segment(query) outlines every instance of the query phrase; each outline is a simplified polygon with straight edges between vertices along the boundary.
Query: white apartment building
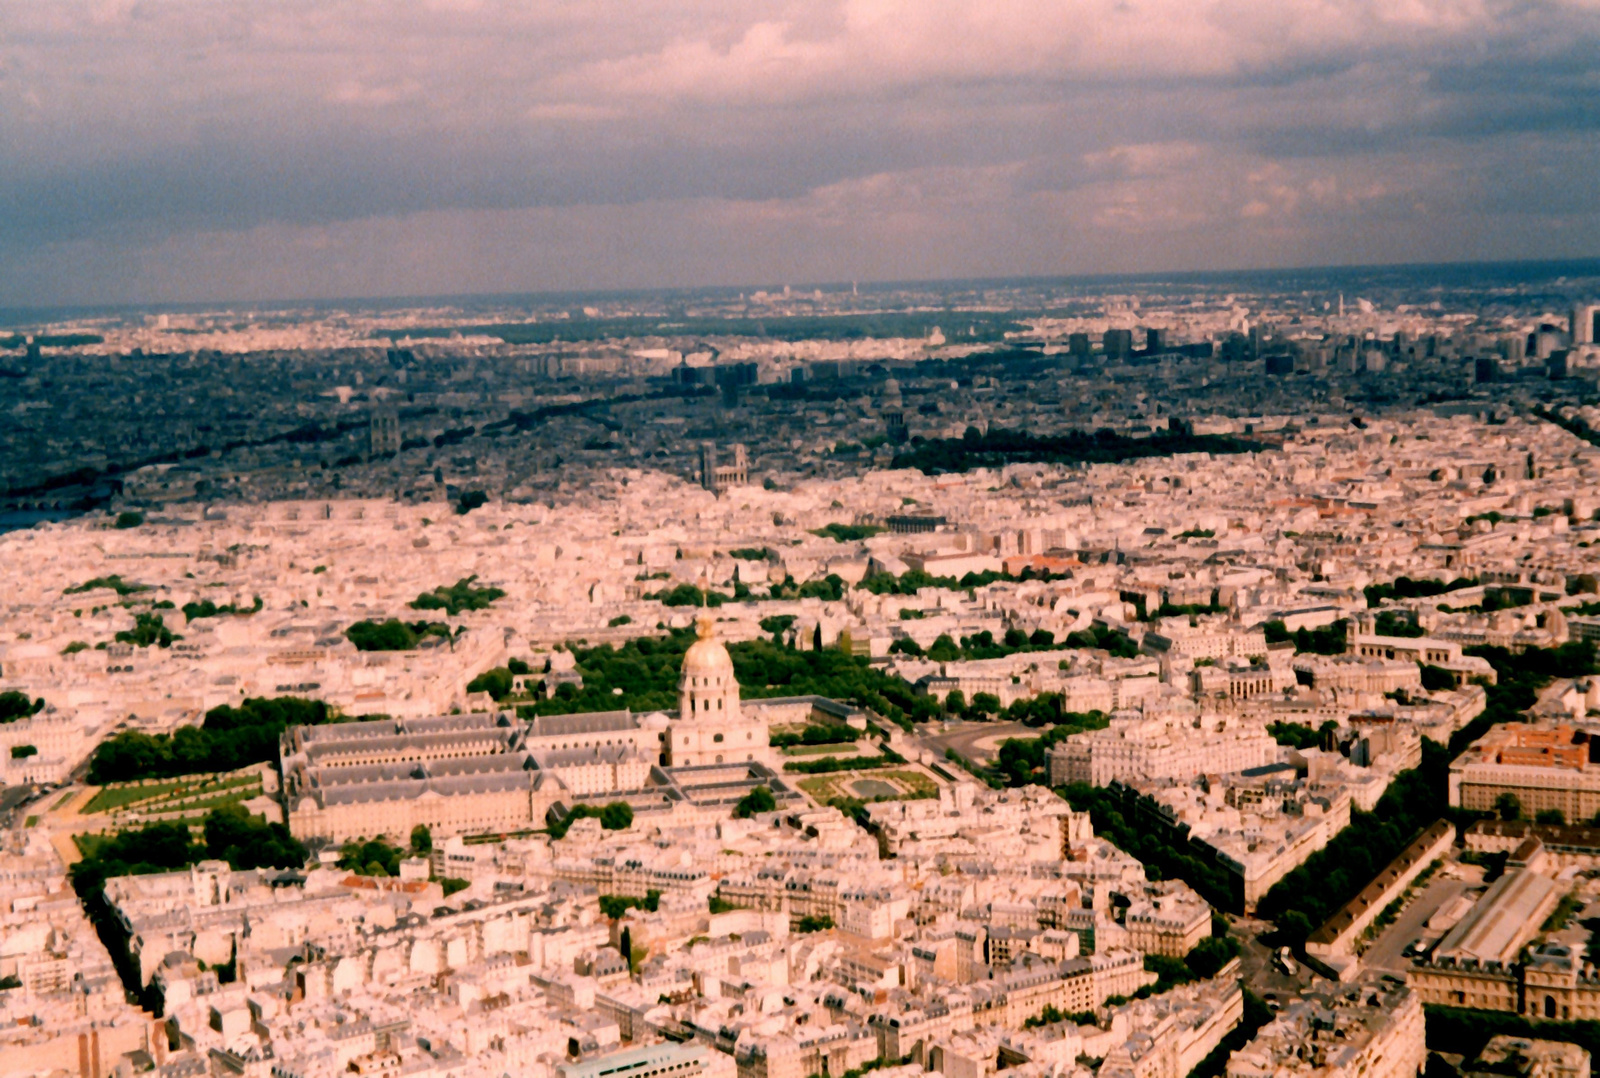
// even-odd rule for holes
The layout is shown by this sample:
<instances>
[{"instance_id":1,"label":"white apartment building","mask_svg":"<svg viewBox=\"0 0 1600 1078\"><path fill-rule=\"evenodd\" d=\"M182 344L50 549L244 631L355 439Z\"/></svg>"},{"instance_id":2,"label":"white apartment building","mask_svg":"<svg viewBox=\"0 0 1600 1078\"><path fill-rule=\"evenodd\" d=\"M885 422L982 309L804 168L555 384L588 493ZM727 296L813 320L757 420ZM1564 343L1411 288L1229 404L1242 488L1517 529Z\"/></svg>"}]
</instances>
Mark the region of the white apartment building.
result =
<instances>
[{"instance_id":1,"label":"white apartment building","mask_svg":"<svg viewBox=\"0 0 1600 1078\"><path fill-rule=\"evenodd\" d=\"M1426 1058L1423 1015L1420 997L1405 985L1374 979L1327 992L1310 992L1284 1007L1246 1046L1230 1055L1225 1078L1412 1078L1421 1071Z\"/></svg>"},{"instance_id":2,"label":"white apartment building","mask_svg":"<svg viewBox=\"0 0 1600 1078\"><path fill-rule=\"evenodd\" d=\"M26 783L46 784L64 782L93 745L81 720L69 712L51 708L28 717L0 725L0 784L11 785Z\"/></svg>"},{"instance_id":3,"label":"white apartment building","mask_svg":"<svg viewBox=\"0 0 1600 1078\"><path fill-rule=\"evenodd\" d=\"M1416 638L1367 635L1355 635L1347 645L1347 653L1361 658L1394 660L1439 667L1457 675L1463 680L1482 678L1493 684L1496 677L1493 667L1484 659L1474 656L1465 656L1462 652L1463 645L1458 641L1425 636Z\"/></svg>"},{"instance_id":4,"label":"white apartment building","mask_svg":"<svg viewBox=\"0 0 1600 1078\"><path fill-rule=\"evenodd\" d=\"M1211 933L1212 907L1182 881L1169 881L1160 891L1135 898L1124 914L1124 926L1128 933L1128 943L1133 949L1146 953L1182 958Z\"/></svg>"},{"instance_id":5,"label":"white apartment building","mask_svg":"<svg viewBox=\"0 0 1600 1078\"><path fill-rule=\"evenodd\" d=\"M1119 779L1188 779L1202 773L1241 771L1274 762L1281 757L1279 746L1262 728L1238 725L1232 719L1207 716L1192 721L1143 718L1117 718L1106 729L1075 734L1052 747L1048 754L1051 784L1085 783L1100 786Z\"/></svg>"},{"instance_id":6,"label":"white apartment building","mask_svg":"<svg viewBox=\"0 0 1600 1078\"><path fill-rule=\"evenodd\" d=\"M1414 661L1354 655L1328 656L1306 654L1295 657L1292 667L1298 678L1317 690L1333 689L1382 694L1400 691L1419 694L1422 690L1420 666Z\"/></svg>"},{"instance_id":7,"label":"white apartment building","mask_svg":"<svg viewBox=\"0 0 1600 1078\"><path fill-rule=\"evenodd\" d=\"M1267 656L1268 650L1263 629L1259 627L1248 629L1220 618L1199 618L1193 625L1187 616L1161 618L1143 640L1142 649L1151 654L1183 653L1193 659L1255 658Z\"/></svg>"},{"instance_id":8,"label":"white apartment building","mask_svg":"<svg viewBox=\"0 0 1600 1078\"><path fill-rule=\"evenodd\" d=\"M1241 1021L1243 1013L1243 991L1237 979L1229 977L1175 989L1150 999L1131 1002L1115 1010L1111 1028L1082 1047L1085 1052L1098 1052L1101 1039L1115 1042L1104 1053L1098 1078L1186 1078Z\"/></svg>"}]
</instances>

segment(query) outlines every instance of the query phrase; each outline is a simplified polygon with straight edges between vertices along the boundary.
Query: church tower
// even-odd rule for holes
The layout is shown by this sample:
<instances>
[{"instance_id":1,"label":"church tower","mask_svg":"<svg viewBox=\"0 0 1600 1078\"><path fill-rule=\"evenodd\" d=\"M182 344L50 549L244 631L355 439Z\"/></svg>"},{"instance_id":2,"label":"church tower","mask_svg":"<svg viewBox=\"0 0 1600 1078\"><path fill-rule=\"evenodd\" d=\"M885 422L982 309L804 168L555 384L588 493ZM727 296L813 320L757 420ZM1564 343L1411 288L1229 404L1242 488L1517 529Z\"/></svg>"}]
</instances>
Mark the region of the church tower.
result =
<instances>
[{"instance_id":1,"label":"church tower","mask_svg":"<svg viewBox=\"0 0 1600 1078\"><path fill-rule=\"evenodd\" d=\"M739 687L728 650L716 636L714 619L708 611L702 611L697 621L698 640L686 651L681 668L679 716L662 736L667 748L663 754L666 766L679 767L758 761L771 765L768 722L760 716L747 716L741 708Z\"/></svg>"}]
</instances>

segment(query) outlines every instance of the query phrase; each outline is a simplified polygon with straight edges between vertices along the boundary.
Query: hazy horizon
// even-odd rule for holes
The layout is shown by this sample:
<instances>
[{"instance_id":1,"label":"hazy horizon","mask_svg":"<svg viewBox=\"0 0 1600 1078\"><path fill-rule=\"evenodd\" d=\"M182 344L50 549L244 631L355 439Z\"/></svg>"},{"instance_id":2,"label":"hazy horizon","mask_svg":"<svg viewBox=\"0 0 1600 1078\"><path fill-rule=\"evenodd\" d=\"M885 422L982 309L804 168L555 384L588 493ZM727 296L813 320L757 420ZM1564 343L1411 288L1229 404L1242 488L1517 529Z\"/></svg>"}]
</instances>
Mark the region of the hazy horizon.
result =
<instances>
[{"instance_id":1,"label":"hazy horizon","mask_svg":"<svg viewBox=\"0 0 1600 1078\"><path fill-rule=\"evenodd\" d=\"M1013 276L911 280L764 282L654 288L520 291L418 295L299 297L53 305L0 307L0 327L19 327L54 319L106 317L122 314L206 312L232 308L270 310L302 306L333 309L352 307L399 308L419 305L498 306L638 298L653 299L682 295L685 299L790 287L802 298L817 288L833 297L856 286L863 298L915 291L941 292L983 288L1070 287L1092 291L1126 285L1219 286L1229 284L1279 288L1285 278L1322 276L1327 287L1362 282L1332 279L1414 272L1419 279L1385 285L1405 289L1482 288L1482 280L1440 281L1439 275L1526 271L1528 281L1567 283L1561 291L1576 300L1600 293L1600 256L1567 259L1267 267L1229 269L1149 271L1144 273ZM1354 291L1347 297L1353 302L1360 298Z\"/></svg>"}]
</instances>

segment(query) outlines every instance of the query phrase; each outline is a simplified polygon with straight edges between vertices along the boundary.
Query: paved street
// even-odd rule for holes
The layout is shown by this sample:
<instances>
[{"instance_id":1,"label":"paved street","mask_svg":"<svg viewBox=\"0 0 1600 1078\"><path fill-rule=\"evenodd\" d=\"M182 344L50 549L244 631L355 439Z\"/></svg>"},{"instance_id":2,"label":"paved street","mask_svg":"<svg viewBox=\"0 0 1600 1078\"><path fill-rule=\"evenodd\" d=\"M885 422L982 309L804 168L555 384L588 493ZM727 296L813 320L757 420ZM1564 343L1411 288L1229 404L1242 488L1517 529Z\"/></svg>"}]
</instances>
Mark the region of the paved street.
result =
<instances>
[{"instance_id":1,"label":"paved street","mask_svg":"<svg viewBox=\"0 0 1600 1078\"><path fill-rule=\"evenodd\" d=\"M1266 1002L1282 1001L1306 989L1318 976L1302 963L1296 962L1297 970L1293 976L1284 973L1274 961L1275 950L1260 941L1258 934L1272 930L1271 923L1245 918L1234 918L1231 934L1241 942L1240 973L1247 987Z\"/></svg>"},{"instance_id":2,"label":"paved street","mask_svg":"<svg viewBox=\"0 0 1600 1078\"><path fill-rule=\"evenodd\" d=\"M991 764L997 756L998 745L1007 738L1023 738L1039 736L1043 731L1020 723L952 722L944 732L924 734L922 740L941 758L947 748L953 748L964 757L978 763Z\"/></svg>"},{"instance_id":3,"label":"paved street","mask_svg":"<svg viewBox=\"0 0 1600 1078\"><path fill-rule=\"evenodd\" d=\"M1368 967L1397 973L1404 972L1409 967L1409 960L1401 954L1408 944L1423 934L1425 922L1437 911L1452 902L1468 888L1468 883L1458 879L1436 877L1428 882L1426 888L1373 943L1363 957L1363 963Z\"/></svg>"}]
</instances>

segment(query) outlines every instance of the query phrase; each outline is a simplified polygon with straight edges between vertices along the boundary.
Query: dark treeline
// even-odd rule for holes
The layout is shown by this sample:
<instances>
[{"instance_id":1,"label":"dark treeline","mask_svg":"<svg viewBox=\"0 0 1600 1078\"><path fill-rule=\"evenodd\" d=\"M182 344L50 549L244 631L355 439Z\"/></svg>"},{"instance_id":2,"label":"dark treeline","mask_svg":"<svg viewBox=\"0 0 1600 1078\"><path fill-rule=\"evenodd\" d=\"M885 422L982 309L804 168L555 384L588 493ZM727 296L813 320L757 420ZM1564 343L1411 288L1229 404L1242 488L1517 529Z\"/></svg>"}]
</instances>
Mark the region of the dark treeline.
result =
<instances>
[{"instance_id":1,"label":"dark treeline","mask_svg":"<svg viewBox=\"0 0 1600 1078\"><path fill-rule=\"evenodd\" d=\"M251 606L242 608L232 603L219 606L214 601L207 599L185 603L181 609L185 617L186 623L211 617L246 615L257 613L263 608L263 600L257 594Z\"/></svg>"},{"instance_id":2,"label":"dark treeline","mask_svg":"<svg viewBox=\"0 0 1600 1078\"><path fill-rule=\"evenodd\" d=\"M1025 567L1019 575L1014 577L1002 571L986 570L979 572L969 572L958 578L950 576L936 576L920 569L909 569L898 577L891 573L880 572L867 575L855 587L880 595L914 595L923 588L939 588L949 590L965 590L985 586L997 582L1026 582L1032 580L1047 581L1056 578L1048 571L1036 572L1030 567Z\"/></svg>"},{"instance_id":3,"label":"dark treeline","mask_svg":"<svg viewBox=\"0 0 1600 1078\"><path fill-rule=\"evenodd\" d=\"M1357 894L1424 829L1444 814L1450 751L1426 738L1420 765L1397 776L1371 813L1353 810L1350 825L1268 891L1258 905L1258 916L1276 922L1283 942L1297 946L1344 904Z\"/></svg>"},{"instance_id":4,"label":"dark treeline","mask_svg":"<svg viewBox=\"0 0 1600 1078\"><path fill-rule=\"evenodd\" d=\"M1227 435L1196 435L1178 432L1158 432L1147 438L1134 438L1105 429L1092 433L1076 431L1054 436L1035 436L1025 432L993 428L985 434L970 426L962 439L939 439L922 442L895 456L894 468L915 468L929 474L961 472L980 467L998 467L1015 463L1114 463L1127 460L1197 452L1228 454L1258 451L1264 447L1258 442Z\"/></svg>"},{"instance_id":5,"label":"dark treeline","mask_svg":"<svg viewBox=\"0 0 1600 1078\"><path fill-rule=\"evenodd\" d=\"M1147 875L1153 879L1182 878L1215 907L1236 909L1238 905L1229 874L1186 839L1177 841L1158 829L1139 826L1125 814L1126 803L1110 788L1075 784L1058 790L1076 811L1089 811L1094 832L1144 863Z\"/></svg>"},{"instance_id":6,"label":"dark treeline","mask_svg":"<svg viewBox=\"0 0 1600 1078\"><path fill-rule=\"evenodd\" d=\"M459 580L453 585L447 587L442 585L421 594L409 604L413 609L426 610L444 610L450 617L458 616L461 612L485 609L495 601L507 595L504 590L494 586L480 587L474 585L477 577L473 575Z\"/></svg>"},{"instance_id":7,"label":"dark treeline","mask_svg":"<svg viewBox=\"0 0 1600 1078\"><path fill-rule=\"evenodd\" d=\"M343 419L325 427L313 421L260 438L230 440L214 446L204 444L110 463L105 468L83 467L30 484L15 486L9 491L12 496L39 494L79 486L95 488L72 505L78 509L92 509L109 501L120 476L154 465L176 463L214 453L219 455L243 448L258 448L281 444L311 444L340 440L347 434L367 428L368 420Z\"/></svg>"},{"instance_id":8,"label":"dark treeline","mask_svg":"<svg viewBox=\"0 0 1600 1078\"><path fill-rule=\"evenodd\" d=\"M1478 580L1471 578L1458 578L1449 582L1427 579L1415 580L1406 576L1399 576L1391 583L1368 584L1363 590L1369 608L1378 606L1386 599L1404 600L1433 597L1454 591L1477 586Z\"/></svg>"},{"instance_id":9,"label":"dark treeline","mask_svg":"<svg viewBox=\"0 0 1600 1078\"><path fill-rule=\"evenodd\" d=\"M176 821L155 822L138 829L124 830L109 836L85 836L83 859L72 867L72 882L80 896L98 895L107 877L165 872L185 867L203 859L225 860L235 870L266 868L298 869L304 866L309 856L306 847L293 837L282 823L271 823L236 804L215 808L205 818L200 841L194 839L188 826Z\"/></svg>"},{"instance_id":10,"label":"dark treeline","mask_svg":"<svg viewBox=\"0 0 1600 1078\"><path fill-rule=\"evenodd\" d=\"M778 747L788 747L798 745L815 745L853 743L861 736L860 731L846 725L835 723L812 723L807 724L800 733L778 733L769 735L769 744Z\"/></svg>"},{"instance_id":11,"label":"dark treeline","mask_svg":"<svg viewBox=\"0 0 1600 1078\"><path fill-rule=\"evenodd\" d=\"M33 336L33 343L40 347L73 347L104 343L104 336L92 333L69 333L67 334L39 334ZM27 343L27 338L18 332L0 339L0 349L20 349Z\"/></svg>"},{"instance_id":12,"label":"dark treeline","mask_svg":"<svg viewBox=\"0 0 1600 1078\"><path fill-rule=\"evenodd\" d=\"M1001 640L996 641L990 629L956 640L942 633L925 650L910 637L898 638L889 648L891 653L924 656L940 662L1008 657L1021 652L1053 650L1059 648L1082 648L1107 650L1117 657L1130 658L1138 654L1138 646L1122 631L1097 625L1069 633L1063 641L1057 642L1051 630L1039 629L1028 635L1018 628L1007 629Z\"/></svg>"},{"instance_id":13,"label":"dark treeline","mask_svg":"<svg viewBox=\"0 0 1600 1078\"><path fill-rule=\"evenodd\" d=\"M1593 430L1586 421L1578 417L1564 418L1536 403L1531 409L1534 414L1592 444L1600 445L1600 431Z\"/></svg>"},{"instance_id":14,"label":"dark treeline","mask_svg":"<svg viewBox=\"0 0 1600 1078\"><path fill-rule=\"evenodd\" d=\"M331 714L325 702L293 697L247 698L238 706L223 705L209 710L200 726L181 726L172 735L124 731L103 742L92 757L88 777L90 784L100 784L235 770L257 763L278 761L280 736L289 725L314 725L328 722Z\"/></svg>"},{"instance_id":15,"label":"dark treeline","mask_svg":"<svg viewBox=\"0 0 1600 1078\"><path fill-rule=\"evenodd\" d=\"M422 621L407 623L395 618L380 622L367 620L355 623L345 630L345 635L359 651L398 651L415 649L427 637L436 636L449 640L453 633L447 623Z\"/></svg>"},{"instance_id":16,"label":"dark treeline","mask_svg":"<svg viewBox=\"0 0 1600 1078\"><path fill-rule=\"evenodd\" d=\"M1462 1055L1468 1060L1475 1059L1491 1037L1501 1035L1571 1042L1593 1054L1600 1053L1600 1023L1592 1020L1556 1021L1533 1020L1518 1014L1456 1008L1431 1004L1425 1006L1427 1048L1436 1052Z\"/></svg>"},{"instance_id":17,"label":"dark treeline","mask_svg":"<svg viewBox=\"0 0 1600 1078\"><path fill-rule=\"evenodd\" d=\"M1333 655L1343 654L1346 649L1347 630L1348 622L1342 619L1314 629L1302 627L1291 633L1281 620L1271 620L1263 624L1264 635L1267 643L1293 642L1297 652Z\"/></svg>"},{"instance_id":18,"label":"dark treeline","mask_svg":"<svg viewBox=\"0 0 1600 1078\"><path fill-rule=\"evenodd\" d=\"M856 770L867 770L904 764L906 759L885 745L878 756L825 757L807 760L786 760L782 768L785 772L808 774L825 774Z\"/></svg>"}]
</instances>

